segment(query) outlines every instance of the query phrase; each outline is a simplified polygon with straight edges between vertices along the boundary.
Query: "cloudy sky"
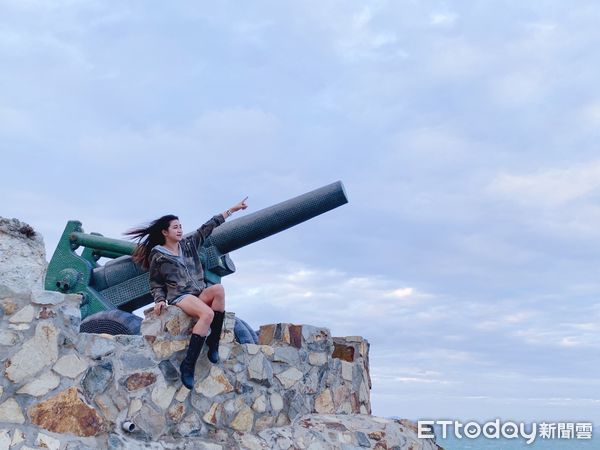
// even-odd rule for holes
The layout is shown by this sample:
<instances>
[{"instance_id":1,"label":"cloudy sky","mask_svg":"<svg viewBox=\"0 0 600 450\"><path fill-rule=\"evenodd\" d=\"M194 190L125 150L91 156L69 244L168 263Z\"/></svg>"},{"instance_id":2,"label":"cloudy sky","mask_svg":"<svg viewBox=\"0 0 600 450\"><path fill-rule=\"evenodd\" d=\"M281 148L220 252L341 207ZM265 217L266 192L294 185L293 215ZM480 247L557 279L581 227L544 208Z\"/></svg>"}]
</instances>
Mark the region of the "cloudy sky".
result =
<instances>
[{"instance_id":1,"label":"cloudy sky","mask_svg":"<svg viewBox=\"0 0 600 450\"><path fill-rule=\"evenodd\" d=\"M84 229L117 238L127 229L168 212L177 213L188 231L248 195L249 213L337 180L344 182L350 203L311 221L232 254L238 272L224 279L230 309L255 326L276 322L308 323L330 328L334 335L362 335L371 342L372 398L374 415L419 418L563 420L600 420L600 93L599 88L600 5L594 1L389 1L221 2L209 5L196 2L0 0L0 144L2 163L0 215L25 220L44 235L49 259L68 219L82 220Z\"/></svg>"}]
</instances>

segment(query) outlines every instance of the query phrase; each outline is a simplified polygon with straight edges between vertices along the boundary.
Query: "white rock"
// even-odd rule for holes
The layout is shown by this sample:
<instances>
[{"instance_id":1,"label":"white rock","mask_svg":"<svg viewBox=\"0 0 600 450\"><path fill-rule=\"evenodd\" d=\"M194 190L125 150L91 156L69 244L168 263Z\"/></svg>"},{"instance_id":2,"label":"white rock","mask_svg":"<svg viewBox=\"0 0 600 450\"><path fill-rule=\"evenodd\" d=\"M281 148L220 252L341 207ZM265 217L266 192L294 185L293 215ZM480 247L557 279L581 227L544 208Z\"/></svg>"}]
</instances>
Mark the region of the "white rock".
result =
<instances>
[{"instance_id":1,"label":"white rock","mask_svg":"<svg viewBox=\"0 0 600 450\"><path fill-rule=\"evenodd\" d=\"M2 330L4 331L0 331L0 345L11 346L15 344L17 342L18 338L17 334L10 331L6 331Z\"/></svg>"},{"instance_id":2,"label":"white rock","mask_svg":"<svg viewBox=\"0 0 600 450\"><path fill-rule=\"evenodd\" d=\"M31 302L35 304L46 305L56 305L62 303L65 299L65 294L56 291L38 290L32 290Z\"/></svg>"},{"instance_id":3,"label":"white rock","mask_svg":"<svg viewBox=\"0 0 600 450\"><path fill-rule=\"evenodd\" d=\"M266 345L260 345L260 348L263 353L268 357L272 357L274 354L274 349L272 346Z\"/></svg>"},{"instance_id":4,"label":"white rock","mask_svg":"<svg viewBox=\"0 0 600 450\"><path fill-rule=\"evenodd\" d=\"M282 408L283 410L283 399L282 397L279 393L273 392L270 397L270 401L272 409L276 412L281 410Z\"/></svg>"},{"instance_id":5,"label":"white rock","mask_svg":"<svg viewBox=\"0 0 600 450\"><path fill-rule=\"evenodd\" d=\"M21 443L25 441L26 437L24 432L19 429L15 429L12 440L11 444L11 448L16 446Z\"/></svg>"},{"instance_id":6,"label":"white rock","mask_svg":"<svg viewBox=\"0 0 600 450\"><path fill-rule=\"evenodd\" d=\"M249 432L252 428L254 419L254 415L252 411L248 406L244 405L236 416L230 424L230 427L238 431L243 432Z\"/></svg>"},{"instance_id":7,"label":"white rock","mask_svg":"<svg viewBox=\"0 0 600 450\"><path fill-rule=\"evenodd\" d=\"M110 335L104 334L99 334L97 335L92 335L89 343L86 349L86 353L90 358L94 359L98 359L111 353L115 350L116 346L114 342L114 337Z\"/></svg>"},{"instance_id":8,"label":"white rock","mask_svg":"<svg viewBox=\"0 0 600 450\"><path fill-rule=\"evenodd\" d=\"M29 329L31 325L30 323L22 323L18 324L9 324L9 328L16 331L24 331Z\"/></svg>"},{"instance_id":9,"label":"white rock","mask_svg":"<svg viewBox=\"0 0 600 450\"><path fill-rule=\"evenodd\" d=\"M317 353L313 352L314 353L309 353L308 358L309 360L309 364L316 366L320 366L324 365L327 361L327 354L322 352Z\"/></svg>"},{"instance_id":10,"label":"white rock","mask_svg":"<svg viewBox=\"0 0 600 450\"><path fill-rule=\"evenodd\" d=\"M32 305L28 305L18 311L9 318L9 322L14 324L23 323L28 323L32 322L35 313Z\"/></svg>"},{"instance_id":11,"label":"white rock","mask_svg":"<svg viewBox=\"0 0 600 450\"><path fill-rule=\"evenodd\" d=\"M289 389L301 379L303 378L303 373L296 368L292 367L277 375L276 376L280 381L286 389Z\"/></svg>"},{"instance_id":12,"label":"white rock","mask_svg":"<svg viewBox=\"0 0 600 450\"><path fill-rule=\"evenodd\" d=\"M5 450L9 449L11 443L11 439L9 433L9 431L5 430L0 430L0 450Z\"/></svg>"},{"instance_id":13,"label":"white rock","mask_svg":"<svg viewBox=\"0 0 600 450\"><path fill-rule=\"evenodd\" d=\"M256 344L245 344L246 350L248 354L253 355L257 354L259 350L259 346Z\"/></svg>"},{"instance_id":14,"label":"white rock","mask_svg":"<svg viewBox=\"0 0 600 450\"><path fill-rule=\"evenodd\" d=\"M60 358L53 367L54 371L63 376L74 379L75 378L88 368L88 364L83 360L76 354L69 354Z\"/></svg>"},{"instance_id":15,"label":"white rock","mask_svg":"<svg viewBox=\"0 0 600 450\"><path fill-rule=\"evenodd\" d=\"M316 441L312 443L307 448L307 450L328 450L330 449L329 445L327 445L321 442Z\"/></svg>"},{"instance_id":16,"label":"white rock","mask_svg":"<svg viewBox=\"0 0 600 450\"><path fill-rule=\"evenodd\" d=\"M353 364L349 362L343 361L341 361L342 373L342 378L348 381L352 381L353 379Z\"/></svg>"},{"instance_id":17,"label":"white rock","mask_svg":"<svg viewBox=\"0 0 600 450\"><path fill-rule=\"evenodd\" d=\"M26 394L37 397L44 395L50 391L56 388L60 383L60 377L57 376L50 372L46 372L29 383L20 388L17 392L19 394Z\"/></svg>"},{"instance_id":18,"label":"white rock","mask_svg":"<svg viewBox=\"0 0 600 450\"><path fill-rule=\"evenodd\" d=\"M61 444L59 440L50 436L46 435L42 433L38 433L35 443L36 446L49 449L50 450L59 450Z\"/></svg>"},{"instance_id":19,"label":"white rock","mask_svg":"<svg viewBox=\"0 0 600 450\"><path fill-rule=\"evenodd\" d=\"M226 344L219 346L219 358L221 361L225 361L228 359L231 352L231 346Z\"/></svg>"},{"instance_id":20,"label":"white rock","mask_svg":"<svg viewBox=\"0 0 600 450\"><path fill-rule=\"evenodd\" d=\"M153 390L151 396L153 402L163 410L167 409L174 397L176 390L175 386L156 386Z\"/></svg>"},{"instance_id":21,"label":"white rock","mask_svg":"<svg viewBox=\"0 0 600 450\"><path fill-rule=\"evenodd\" d=\"M252 450L262 450L265 448L261 442L261 440L255 436L251 434L243 434L240 440L243 449Z\"/></svg>"},{"instance_id":22,"label":"white rock","mask_svg":"<svg viewBox=\"0 0 600 450\"><path fill-rule=\"evenodd\" d=\"M265 361L265 357L261 352L252 357L247 367L248 377L252 380L264 380L268 377Z\"/></svg>"},{"instance_id":23,"label":"white rock","mask_svg":"<svg viewBox=\"0 0 600 450\"><path fill-rule=\"evenodd\" d=\"M128 414L130 418L142 408L142 403L141 399L135 398L130 402Z\"/></svg>"},{"instance_id":24,"label":"white rock","mask_svg":"<svg viewBox=\"0 0 600 450\"><path fill-rule=\"evenodd\" d=\"M24 417L20 407L14 398L10 398L0 405L0 422L12 423L23 424L25 421L25 417Z\"/></svg>"},{"instance_id":25,"label":"white rock","mask_svg":"<svg viewBox=\"0 0 600 450\"><path fill-rule=\"evenodd\" d=\"M223 450L223 447L220 445L207 442L203 442L202 445L202 449L205 450Z\"/></svg>"},{"instance_id":26,"label":"white rock","mask_svg":"<svg viewBox=\"0 0 600 450\"><path fill-rule=\"evenodd\" d=\"M28 293L33 289L41 289L47 265L43 240L39 232L28 238L23 231L27 229L28 225L17 220L0 218L0 283L16 293Z\"/></svg>"},{"instance_id":27,"label":"white rock","mask_svg":"<svg viewBox=\"0 0 600 450\"><path fill-rule=\"evenodd\" d=\"M56 362L58 358L58 332L54 325L44 321L37 325L34 337L24 343L21 350L11 357L9 361L9 365L5 372L7 377L12 381L18 383L37 374L44 367Z\"/></svg>"},{"instance_id":28,"label":"white rock","mask_svg":"<svg viewBox=\"0 0 600 450\"><path fill-rule=\"evenodd\" d=\"M265 395L259 395L261 396L257 397L253 403L252 408L255 412L262 413L266 411L267 403L267 401Z\"/></svg>"},{"instance_id":29,"label":"white rock","mask_svg":"<svg viewBox=\"0 0 600 450\"><path fill-rule=\"evenodd\" d=\"M219 394L233 391L233 386L232 386L222 370L212 365L210 372L209 376L208 376L200 382L195 385L195 391L209 398L211 398Z\"/></svg>"},{"instance_id":30,"label":"white rock","mask_svg":"<svg viewBox=\"0 0 600 450\"><path fill-rule=\"evenodd\" d=\"M184 402L185 400L188 396L190 392L190 390L186 387L182 385L175 397L175 399L179 402Z\"/></svg>"}]
</instances>

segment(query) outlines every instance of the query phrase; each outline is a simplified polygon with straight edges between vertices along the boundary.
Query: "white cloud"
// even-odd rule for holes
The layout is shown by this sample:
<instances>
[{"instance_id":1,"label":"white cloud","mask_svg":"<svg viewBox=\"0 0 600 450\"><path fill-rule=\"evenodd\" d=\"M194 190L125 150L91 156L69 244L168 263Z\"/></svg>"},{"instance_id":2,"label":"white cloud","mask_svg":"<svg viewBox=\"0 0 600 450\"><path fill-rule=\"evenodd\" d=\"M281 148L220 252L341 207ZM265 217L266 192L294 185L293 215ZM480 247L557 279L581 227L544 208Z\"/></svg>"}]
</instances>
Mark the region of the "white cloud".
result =
<instances>
[{"instance_id":1,"label":"white cloud","mask_svg":"<svg viewBox=\"0 0 600 450\"><path fill-rule=\"evenodd\" d=\"M430 15L430 22L432 26L448 27L453 26L458 18L458 14L447 12L435 12Z\"/></svg>"},{"instance_id":2,"label":"white cloud","mask_svg":"<svg viewBox=\"0 0 600 450\"><path fill-rule=\"evenodd\" d=\"M504 173L497 175L488 186L488 192L499 195L518 203L534 207L549 208L560 207L580 199L584 199L587 195L600 192L600 161L595 160L585 164L579 164L564 168L545 169L534 173L520 175Z\"/></svg>"},{"instance_id":3,"label":"white cloud","mask_svg":"<svg viewBox=\"0 0 600 450\"><path fill-rule=\"evenodd\" d=\"M340 17L338 22L334 28L336 31L334 47L344 62L357 63L362 61L379 60L385 61L397 59L404 59L408 57L408 53L398 46L399 40L396 32L382 27L374 20L377 15L384 13L382 6L366 6L348 18Z\"/></svg>"},{"instance_id":4,"label":"white cloud","mask_svg":"<svg viewBox=\"0 0 600 450\"><path fill-rule=\"evenodd\" d=\"M406 287L408 288L402 288L396 289L388 293L384 294L387 297L405 298L412 296L415 292L414 288Z\"/></svg>"},{"instance_id":5,"label":"white cloud","mask_svg":"<svg viewBox=\"0 0 600 450\"><path fill-rule=\"evenodd\" d=\"M324 268L307 268L298 263L287 261L243 260L236 263L238 270L233 276L227 277L224 281L232 307L248 320L256 325L279 321L308 323L331 328L332 332L350 335L362 334L370 340L385 342L390 332L398 327L414 328L433 320L442 320L447 316L438 313L430 317L417 316L424 302L435 302L435 296L420 291L414 287L393 287L399 282L379 275L368 277L352 277L341 271ZM259 310L254 309L260 305Z\"/></svg>"}]
</instances>

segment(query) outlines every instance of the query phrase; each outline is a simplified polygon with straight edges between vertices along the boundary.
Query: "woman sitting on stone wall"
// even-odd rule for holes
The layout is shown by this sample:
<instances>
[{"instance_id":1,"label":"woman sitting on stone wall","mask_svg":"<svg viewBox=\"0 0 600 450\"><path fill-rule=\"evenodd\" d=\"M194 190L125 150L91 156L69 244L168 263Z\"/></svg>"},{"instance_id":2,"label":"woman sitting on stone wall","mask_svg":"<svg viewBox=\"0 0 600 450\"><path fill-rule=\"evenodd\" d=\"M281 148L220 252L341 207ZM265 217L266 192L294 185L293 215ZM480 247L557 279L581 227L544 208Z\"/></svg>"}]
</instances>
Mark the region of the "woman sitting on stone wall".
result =
<instances>
[{"instance_id":1,"label":"woman sitting on stone wall","mask_svg":"<svg viewBox=\"0 0 600 450\"><path fill-rule=\"evenodd\" d=\"M158 315L167 304L177 306L190 316L196 318L186 356L180 365L181 381L188 389L192 389L195 365L205 340L208 348L207 358L215 364L219 361L218 350L224 315L225 297L222 285L218 284L207 287L204 278L204 272L198 251L203 242L212 232L214 228L224 223L225 219L235 212L247 208L246 198L224 212L213 217L189 236L184 239L182 227L177 216L165 215L153 221L147 226L129 230L125 234L139 241L133 257L134 261L150 271L150 288L155 301L154 312Z\"/></svg>"}]
</instances>

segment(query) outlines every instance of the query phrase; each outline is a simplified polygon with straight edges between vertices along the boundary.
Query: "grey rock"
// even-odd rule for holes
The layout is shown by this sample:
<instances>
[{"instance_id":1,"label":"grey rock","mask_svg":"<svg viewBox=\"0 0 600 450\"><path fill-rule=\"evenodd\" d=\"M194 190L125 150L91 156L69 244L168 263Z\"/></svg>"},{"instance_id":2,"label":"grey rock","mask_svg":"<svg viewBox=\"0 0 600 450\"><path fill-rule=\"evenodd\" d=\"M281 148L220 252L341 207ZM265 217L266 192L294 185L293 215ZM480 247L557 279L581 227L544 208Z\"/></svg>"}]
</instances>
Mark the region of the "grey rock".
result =
<instances>
[{"instance_id":1,"label":"grey rock","mask_svg":"<svg viewBox=\"0 0 600 450\"><path fill-rule=\"evenodd\" d=\"M155 362L151 358L140 355L128 355L127 358L123 358L122 363L124 369L135 370L143 369L153 367L155 366Z\"/></svg>"},{"instance_id":2,"label":"grey rock","mask_svg":"<svg viewBox=\"0 0 600 450\"><path fill-rule=\"evenodd\" d=\"M64 448L64 450L96 450L92 447L90 447L86 445L81 442L67 442ZM108 447L111 448L117 448L115 447ZM109 444L110 442L110 436L109 438Z\"/></svg>"},{"instance_id":3,"label":"grey rock","mask_svg":"<svg viewBox=\"0 0 600 450\"><path fill-rule=\"evenodd\" d=\"M84 392L90 397L105 391L113 376L113 367L112 362L109 361L89 368L81 383Z\"/></svg>"},{"instance_id":4,"label":"grey rock","mask_svg":"<svg viewBox=\"0 0 600 450\"><path fill-rule=\"evenodd\" d=\"M167 382L177 382L179 379L179 373L175 367L170 360L164 360L159 363L159 368L163 374L164 378Z\"/></svg>"},{"instance_id":5,"label":"grey rock","mask_svg":"<svg viewBox=\"0 0 600 450\"><path fill-rule=\"evenodd\" d=\"M166 422L164 414L155 410L147 404L141 407L141 409L135 416L133 421L140 429L140 430L145 432L154 439L156 439L165 432Z\"/></svg>"},{"instance_id":6,"label":"grey rock","mask_svg":"<svg viewBox=\"0 0 600 450\"><path fill-rule=\"evenodd\" d=\"M75 302L72 302L65 304L60 305L58 309L58 317L62 318L62 322L67 330L74 331L72 332L78 333L81 322L81 312L79 306L79 301ZM79 296L67 296L70 297L75 297L80 298Z\"/></svg>"},{"instance_id":7,"label":"grey rock","mask_svg":"<svg viewBox=\"0 0 600 450\"><path fill-rule=\"evenodd\" d=\"M273 377L273 369L271 364L269 360L264 356L262 352L259 352L251 358L247 366L248 378L250 380L269 387L272 385Z\"/></svg>"},{"instance_id":8,"label":"grey rock","mask_svg":"<svg viewBox=\"0 0 600 450\"><path fill-rule=\"evenodd\" d=\"M294 420L297 417L311 412L313 408L311 404L312 400L312 397L302 395L301 393L291 391L293 395L291 397L291 401L289 401L289 405L288 416L290 420Z\"/></svg>"},{"instance_id":9,"label":"grey rock","mask_svg":"<svg viewBox=\"0 0 600 450\"><path fill-rule=\"evenodd\" d=\"M370 448L372 446L371 445L370 441L365 433L358 430L355 434L356 439L358 443L361 447L366 447Z\"/></svg>"},{"instance_id":10,"label":"grey rock","mask_svg":"<svg viewBox=\"0 0 600 450\"><path fill-rule=\"evenodd\" d=\"M114 341L122 345L127 346L134 346L138 348L141 348L145 346L144 339L141 335L114 335Z\"/></svg>"},{"instance_id":11,"label":"grey rock","mask_svg":"<svg viewBox=\"0 0 600 450\"><path fill-rule=\"evenodd\" d=\"M178 425L177 430L181 436L186 437L199 436L203 434L203 428L205 426L196 413L192 413L182 420L182 422Z\"/></svg>"},{"instance_id":12,"label":"grey rock","mask_svg":"<svg viewBox=\"0 0 600 450\"><path fill-rule=\"evenodd\" d=\"M117 434L111 433L108 438L108 448L111 449L119 449L124 448L124 444L121 440Z\"/></svg>"},{"instance_id":13,"label":"grey rock","mask_svg":"<svg viewBox=\"0 0 600 450\"><path fill-rule=\"evenodd\" d=\"M87 353L92 359L99 359L114 352L115 350L115 343L111 339L103 337L97 335L93 335Z\"/></svg>"},{"instance_id":14,"label":"grey rock","mask_svg":"<svg viewBox=\"0 0 600 450\"><path fill-rule=\"evenodd\" d=\"M243 395L254 392L254 387L248 384L239 382L236 382L235 389L236 393L239 394Z\"/></svg>"},{"instance_id":15,"label":"grey rock","mask_svg":"<svg viewBox=\"0 0 600 450\"><path fill-rule=\"evenodd\" d=\"M299 353L297 349L292 347L275 347L274 351L273 360L275 362L283 362L290 365L294 366L298 365L300 361L299 357Z\"/></svg>"},{"instance_id":16,"label":"grey rock","mask_svg":"<svg viewBox=\"0 0 600 450\"><path fill-rule=\"evenodd\" d=\"M328 351L333 345L333 341L330 332L327 328L321 328L313 326L307 325L303 325L302 330L302 334L308 350L312 352L319 352Z\"/></svg>"},{"instance_id":17,"label":"grey rock","mask_svg":"<svg viewBox=\"0 0 600 450\"><path fill-rule=\"evenodd\" d=\"M18 336L15 332L2 330L4 331L0 331L0 345L7 346L11 346L15 344L18 340ZM2 311L1 307L0 311Z\"/></svg>"}]
</instances>

